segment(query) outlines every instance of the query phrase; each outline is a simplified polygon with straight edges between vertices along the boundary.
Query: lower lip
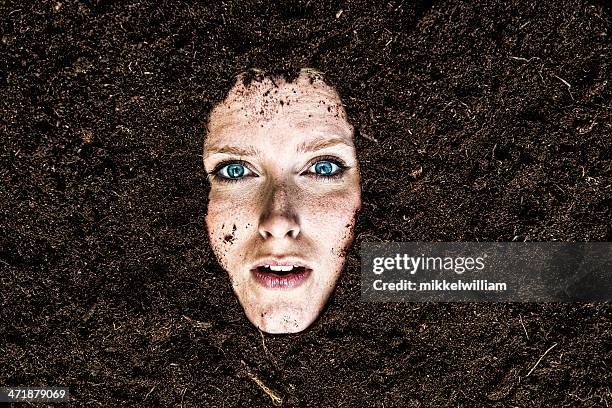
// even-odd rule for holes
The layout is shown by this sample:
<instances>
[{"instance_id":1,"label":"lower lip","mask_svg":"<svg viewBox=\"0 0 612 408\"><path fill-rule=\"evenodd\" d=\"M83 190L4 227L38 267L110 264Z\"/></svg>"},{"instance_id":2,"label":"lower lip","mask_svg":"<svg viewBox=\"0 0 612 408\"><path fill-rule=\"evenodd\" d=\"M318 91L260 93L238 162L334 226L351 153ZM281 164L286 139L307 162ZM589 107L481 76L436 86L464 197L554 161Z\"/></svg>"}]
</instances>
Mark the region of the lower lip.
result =
<instances>
[{"instance_id":1,"label":"lower lip","mask_svg":"<svg viewBox=\"0 0 612 408\"><path fill-rule=\"evenodd\" d=\"M311 269L305 269L302 271L283 275L279 275L272 273L263 272L257 269L253 269L251 272L254 279L257 283L266 288L273 289L292 289L301 286L309 277L312 271Z\"/></svg>"}]
</instances>

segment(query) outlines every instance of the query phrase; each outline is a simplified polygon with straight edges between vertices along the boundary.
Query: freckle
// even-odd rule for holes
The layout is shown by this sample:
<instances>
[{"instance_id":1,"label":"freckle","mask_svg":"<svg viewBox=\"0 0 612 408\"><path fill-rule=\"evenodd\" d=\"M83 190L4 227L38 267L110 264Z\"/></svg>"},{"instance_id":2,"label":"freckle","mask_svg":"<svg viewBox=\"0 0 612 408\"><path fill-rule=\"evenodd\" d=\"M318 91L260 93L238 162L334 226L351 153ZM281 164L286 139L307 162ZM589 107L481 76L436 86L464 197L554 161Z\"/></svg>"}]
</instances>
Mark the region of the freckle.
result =
<instances>
[{"instance_id":1,"label":"freckle","mask_svg":"<svg viewBox=\"0 0 612 408\"><path fill-rule=\"evenodd\" d=\"M235 224L234 223L232 231L234 231L232 232L236 231L237 228Z\"/></svg>"}]
</instances>

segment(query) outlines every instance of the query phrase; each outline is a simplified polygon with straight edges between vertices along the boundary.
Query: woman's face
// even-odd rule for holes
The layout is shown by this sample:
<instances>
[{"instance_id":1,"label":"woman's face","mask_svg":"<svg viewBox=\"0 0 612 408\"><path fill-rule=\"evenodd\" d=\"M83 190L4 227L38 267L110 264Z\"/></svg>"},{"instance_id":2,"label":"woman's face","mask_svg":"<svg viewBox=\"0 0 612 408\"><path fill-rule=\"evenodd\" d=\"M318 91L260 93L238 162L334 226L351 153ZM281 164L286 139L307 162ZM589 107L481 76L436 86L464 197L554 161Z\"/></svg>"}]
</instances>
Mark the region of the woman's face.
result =
<instances>
[{"instance_id":1,"label":"woman's face","mask_svg":"<svg viewBox=\"0 0 612 408\"><path fill-rule=\"evenodd\" d=\"M311 71L303 70L298 78L289 83L280 78L254 80L247 87L239 79L225 100L214 108L209 119L207 137L204 147L204 166L209 175L211 187L206 222L211 245L221 265L228 271L233 288L250 321L263 331L271 333L289 333L303 331L317 318L333 290L343 267L345 250L351 241L355 215L361 204L358 166L353 141L353 127L349 124L338 94Z\"/></svg>"}]
</instances>

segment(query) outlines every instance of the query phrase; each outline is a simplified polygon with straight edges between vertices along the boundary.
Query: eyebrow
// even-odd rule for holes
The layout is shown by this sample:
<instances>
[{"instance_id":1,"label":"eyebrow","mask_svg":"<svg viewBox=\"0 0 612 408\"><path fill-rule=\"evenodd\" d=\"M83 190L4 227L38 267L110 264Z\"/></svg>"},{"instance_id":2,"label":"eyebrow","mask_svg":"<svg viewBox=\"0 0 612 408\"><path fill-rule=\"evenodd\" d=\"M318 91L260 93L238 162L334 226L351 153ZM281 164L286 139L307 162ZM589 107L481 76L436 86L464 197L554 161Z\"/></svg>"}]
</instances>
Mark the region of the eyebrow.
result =
<instances>
[{"instance_id":1,"label":"eyebrow","mask_svg":"<svg viewBox=\"0 0 612 408\"><path fill-rule=\"evenodd\" d=\"M256 156L260 154L258 150L252 146L242 147L226 145L221 147L213 147L209 149L206 149L206 155L218 153L230 154L240 156Z\"/></svg>"},{"instance_id":2,"label":"eyebrow","mask_svg":"<svg viewBox=\"0 0 612 408\"><path fill-rule=\"evenodd\" d=\"M344 139L340 138L326 138L320 137L310 141L301 143L297 148L297 152L306 153L315 151L340 144L343 144L350 147L350 145Z\"/></svg>"},{"instance_id":3,"label":"eyebrow","mask_svg":"<svg viewBox=\"0 0 612 408\"><path fill-rule=\"evenodd\" d=\"M343 138L326 138L320 137L307 142L304 142L297 146L296 151L299 153L305 153L317 151L322 149L340 144L343 144L350 147L350 145ZM261 155L259 150L252 146L241 147L237 146L226 145L219 147L206 148L206 156L213 154L227 154L241 156L256 156Z\"/></svg>"}]
</instances>

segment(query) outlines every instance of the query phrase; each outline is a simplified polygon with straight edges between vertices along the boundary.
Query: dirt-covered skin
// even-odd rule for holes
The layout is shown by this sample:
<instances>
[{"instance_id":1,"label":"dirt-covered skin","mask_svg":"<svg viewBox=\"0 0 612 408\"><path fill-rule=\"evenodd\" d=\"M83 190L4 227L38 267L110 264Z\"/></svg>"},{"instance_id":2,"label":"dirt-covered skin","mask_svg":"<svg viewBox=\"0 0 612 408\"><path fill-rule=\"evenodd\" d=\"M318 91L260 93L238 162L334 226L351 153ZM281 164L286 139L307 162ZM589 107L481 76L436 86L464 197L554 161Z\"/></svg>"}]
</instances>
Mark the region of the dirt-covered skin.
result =
<instances>
[{"instance_id":1,"label":"dirt-covered skin","mask_svg":"<svg viewBox=\"0 0 612 408\"><path fill-rule=\"evenodd\" d=\"M375 7L369 2L295 2L231 1L194 4L129 1L4 1L0 2L0 385L62 385L70 387L74 406L154 405L177 406L262 406L280 397L286 406L610 406L610 304L370 304L359 302L359 245L368 241L549 241L609 241L612 235L611 212L612 91L609 1L386 1ZM233 74L253 66L274 71L306 66L317 68L338 88L355 129L364 201L345 272L325 313L310 329L300 335L263 336L246 319L208 245L203 224L208 190L201 154L207 112L230 86Z\"/></svg>"}]
</instances>

